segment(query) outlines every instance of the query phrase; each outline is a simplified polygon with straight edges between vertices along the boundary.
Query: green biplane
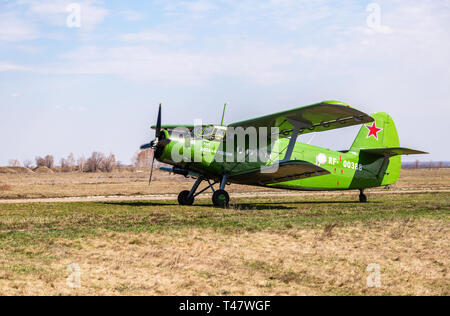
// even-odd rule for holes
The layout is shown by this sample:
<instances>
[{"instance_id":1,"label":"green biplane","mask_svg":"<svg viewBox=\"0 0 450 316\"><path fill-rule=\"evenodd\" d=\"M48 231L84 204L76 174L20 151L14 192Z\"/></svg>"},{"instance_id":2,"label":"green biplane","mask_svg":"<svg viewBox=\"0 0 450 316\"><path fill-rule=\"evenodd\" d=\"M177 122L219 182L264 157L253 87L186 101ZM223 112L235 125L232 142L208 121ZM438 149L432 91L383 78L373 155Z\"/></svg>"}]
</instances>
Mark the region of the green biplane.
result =
<instances>
[{"instance_id":1,"label":"green biplane","mask_svg":"<svg viewBox=\"0 0 450 316\"><path fill-rule=\"evenodd\" d=\"M221 125L161 125L161 104L159 108L157 124L151 127L156 130L155 140L141 147L142 150L151 148L154 152L150 178L151 183L154 159L174 167L160 167L161 170L197 179L192 188L179 194L178 201L180 205L193 205L195 197L209 189L213 191L212 200L213 204L218 207L228 207L230 196L225 190L227 185L234 183L239 184L293 190L316 191L345 190L360 190L359 202L367 202L364 189L391 185L397 182L400 175L401 163L401 155L428 154L421 151L400 147L399 139L393 119L385 113L366 114L344 103L336 101L328 101L223 126L223 115ZM298 137L309 133L326 131L363 124L351 148L344 151L335 151L303 143L297 141ZM198 190L202 182L208 185L202 190ZM218 190L213 188L219 184Z\"/></svg>"}]
</instances>

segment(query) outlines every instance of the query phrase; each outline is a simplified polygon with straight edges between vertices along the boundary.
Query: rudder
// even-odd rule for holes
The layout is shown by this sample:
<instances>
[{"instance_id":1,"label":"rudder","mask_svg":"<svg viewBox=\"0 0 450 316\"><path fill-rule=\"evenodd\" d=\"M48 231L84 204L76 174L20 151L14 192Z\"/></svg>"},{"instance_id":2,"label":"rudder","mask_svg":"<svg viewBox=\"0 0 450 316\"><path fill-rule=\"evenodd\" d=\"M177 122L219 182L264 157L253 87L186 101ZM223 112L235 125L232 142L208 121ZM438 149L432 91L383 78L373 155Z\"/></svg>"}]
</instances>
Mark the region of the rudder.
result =
<instances>
[{"instance_id":1,"label":"rudder","mask_svg":"<svg viewBox=\"0 0 450 316\"><path fill-rule=\"evenodd\" d=\"M395 124L392 118L389 114L383 112L379 112L371 115L375 120L373 123L363 125L360 130L350 150L356 152L365 149L390 148L399 147L400 143L399 138ZM389 163L383 162L384 158L373 156L369 154L365 154L361 152L360 155L360 160L372 161L373 162L377 161L374 166L379 165L378 169L379 185L381 186L393 184L397 182L400 175L401 165L401 157L399 156L388 158Z\"/></svg>"}]
</instances>

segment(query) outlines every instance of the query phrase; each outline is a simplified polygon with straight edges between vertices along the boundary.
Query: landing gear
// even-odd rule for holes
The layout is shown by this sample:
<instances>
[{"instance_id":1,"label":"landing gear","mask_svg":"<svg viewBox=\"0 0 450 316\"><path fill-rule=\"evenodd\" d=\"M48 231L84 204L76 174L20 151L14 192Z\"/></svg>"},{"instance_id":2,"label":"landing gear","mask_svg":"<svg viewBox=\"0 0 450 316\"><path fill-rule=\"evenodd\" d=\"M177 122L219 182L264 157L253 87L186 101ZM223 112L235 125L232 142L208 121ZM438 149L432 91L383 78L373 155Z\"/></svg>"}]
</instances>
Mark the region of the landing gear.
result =
<instances>
[{"instance_id":1,"label":"landing gear","mask_svg":"<svg viewBox=\"0 0 450 316\"><path fill-rule=\"evenodd\" d=\"M366 203L367 201L367 197L364 193L364 190L361 189L360 192L359 199L361 203Z\"/></svg>"},{"instance_id":2,"label":"landing gear","mask_svg":"<svg viewBox=\"0 0 450 316\"><path fill-rule=\"evenodd\" d=\"M211 189L213 193L212 201L214 206L224 208L228 207L230 199L229 194L224 190L227 183L227 177L223 176L220 182L220 189L216 191L214 187L219 181L212 182L208 179L203 178L205 177L199 176L190 191L183 191L179 194L178 199L179 204L184 206L188 206L193 205L195 198L196 197L204 192L209 189ZM198 188L203 181L208 181L208 186L199 192L197 193Z\"/></svg>"},{"instance_id":3,"label":"landing gear","mask_svg":"<svg viewBox=\"0 0 450 316\"><path fill-rule=\"evenodd\" d=\"M227 177L225 174L222 178L220 185L220 189L214 192L212 199L213 204L215 207L222 208L227 208L229 205L230 198L228 193L225 190L225 189L227 182Z\"/></svg>"},{"instance_id":4,"label":"landing gear","mask_svg":"<svg viewBox=\"0 0 450 316\"><path fill-rule=\"evenodd\" d=\"M228 193L224 190L218 190L214 192L212 199L214 206L220 208L225 208L229 206L229 204L230 198Z\"/></svg>"},{"instance_id":5,"label":"landing gear","mask_svg":"<svg viewBox=\"0 0 450 316\"><path fill-rule=\"evenodd\" d=\"M193 205L195 197L194 199L193 195L191 198L190 195L190 191L186 190L184 191L182 191L178 196L178 203L183 206L189 206Z\"/></svg>"}]
</instances>

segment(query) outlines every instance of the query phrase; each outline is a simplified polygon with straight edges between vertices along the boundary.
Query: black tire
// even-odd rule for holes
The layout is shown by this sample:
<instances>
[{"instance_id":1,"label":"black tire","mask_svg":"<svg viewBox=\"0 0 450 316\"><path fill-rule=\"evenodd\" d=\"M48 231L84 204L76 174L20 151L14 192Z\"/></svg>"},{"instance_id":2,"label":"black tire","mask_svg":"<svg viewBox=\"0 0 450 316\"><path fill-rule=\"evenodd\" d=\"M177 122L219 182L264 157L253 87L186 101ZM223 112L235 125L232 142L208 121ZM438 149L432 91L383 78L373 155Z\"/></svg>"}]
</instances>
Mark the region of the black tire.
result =
<instances>
[{"instance_id":1,"label":"black tire","mask_svg":"<svg viewBox=\"0 0 450 316\"><path fill-rule=\"evenodd\" d=\"M178 196L178 203L181 205L185 206L189 206L193 205L194 201L194 197L188 198L190 191L186 190L181 192L180 193Z\"/></svg>"},{"instance_id":2,"label":"black tire","mask_svg":"<svg viewBox=\"0 0 450 316\"><path fill-rule=\"evenodd\" d=\"M212 201L215 207L223 208L227 208L229 205L230 198L228 193L224 190L218 190L214 192L212 199Z\"/></svg>"},{"instance_id":3,"label":"black tire","mask_svg":"<svg viewBox=\"0 0 450 316\"><path fill-rule=\"evenodd\" d=\"M360 194L359 198L361 203L366 203L367 201L367 196L364 194Z\"/></svg>"}]
</instances>

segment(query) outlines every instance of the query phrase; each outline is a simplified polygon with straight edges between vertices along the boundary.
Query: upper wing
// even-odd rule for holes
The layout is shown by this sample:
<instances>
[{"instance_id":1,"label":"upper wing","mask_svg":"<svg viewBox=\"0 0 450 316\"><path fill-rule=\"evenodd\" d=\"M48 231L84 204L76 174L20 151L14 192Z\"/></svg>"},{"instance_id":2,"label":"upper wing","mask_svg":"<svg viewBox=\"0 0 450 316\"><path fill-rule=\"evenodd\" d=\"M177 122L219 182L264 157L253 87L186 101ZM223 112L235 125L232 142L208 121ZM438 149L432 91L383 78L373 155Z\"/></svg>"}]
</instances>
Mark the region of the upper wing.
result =
<instances>
[{"instance_id":1,"label":"upper wing","mask_svg":"<svg viewBox=\"0 0 450 316\"><path fill-rule=\"evenodd\" d=\"M305 161L287 161L265 167L247 172L233 175L228 178L232 183L251 185L266 185L301 179L329 174L330 172L320 167Z\"/></svg>"},{"instance_id":2,"label":"upper wing","mask_svg":"<svg viewBox=\"0 0 450 316\"><path fill-rule=\"evenodd\" d=\"M344 103L336 101L326 101L316 104L298 108L266 116L231 124L229 127L244 127L242 128L254 127L258 129L260 127L268 127L266 128L278 127L280 131L280 137L287 137L291 136L294 128L294 124L301 125L300 134L304 134L314 132L319 132L366 123L375 121L372 117L367 114L355 109Z\"/></svg>"},{"instance_id":3,"label":"upper wing","mask_svg":"<svg viewBox=\"0 0 450 316\"><path fill-rule=\"evenodd\" d=\"M425 154L429 154L426 152L420 151L407 148L398 147L394 148L384 148L368 149L364 149L360 151L363 152L370 154L388 157L391 157L399 155L406 155Z\"/></svg>"},{"instance_id":4,"label":"upper wing","mask_svg":"<svg viewBox=\"0 0 450 316\"><path fill-rule=\"evenodd\" d=\"M182 125L162 125L161 128L164 129L169 130L173 130L177 128L184 128L189 130L193 130L195 126L193 125L184 125L180 124ZM153 129L156 129L156 125L154 125L150 127Z\"/></svg>"}]
</instances>

